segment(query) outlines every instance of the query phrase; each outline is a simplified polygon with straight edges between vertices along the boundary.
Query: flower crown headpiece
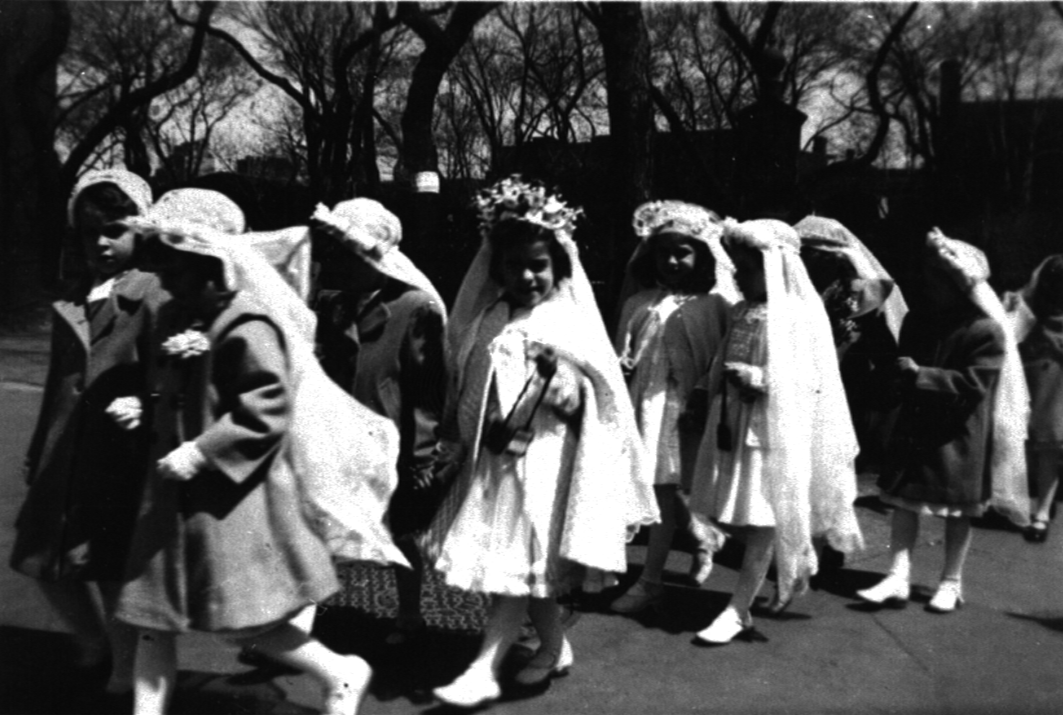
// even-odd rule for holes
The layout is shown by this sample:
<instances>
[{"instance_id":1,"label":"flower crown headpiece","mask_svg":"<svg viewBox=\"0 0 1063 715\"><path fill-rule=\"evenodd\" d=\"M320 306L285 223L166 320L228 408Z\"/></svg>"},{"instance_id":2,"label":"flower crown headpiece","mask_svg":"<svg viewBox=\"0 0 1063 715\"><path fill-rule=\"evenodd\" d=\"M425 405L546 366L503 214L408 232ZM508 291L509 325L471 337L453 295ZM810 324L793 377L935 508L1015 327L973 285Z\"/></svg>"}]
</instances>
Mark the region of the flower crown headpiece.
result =
<instances>
[{"instance_id":1,"label":"flower crown headpiece","mask_svg":"<svg viewBox=\"0 0 1063 715\"><path fill-rule=\"evenodd\" d=\"M712 212L699 206L679 201L663 200L643 204L636 209L633 216L632 225L637 236L644 239L662 232L673 232L696 238L707 238L713 234L719 234L722 230L717 216Z\"/></svg>"},{"instance_id":2,"label":"flower crown headpiece","mask_svg":"<svg viewBox=\"0 0 1063 715\"><path fill-rule=\"evenodd\" d=\"M570 207L555 194L551 193L541 181L523 181L520 175L514 175L499 181L478 193L474 201L477 210L482 237L487 237L498 223L507 220L517 220L533 224L555 232L571 236L575 229L577 220L582 214L582 209Z\"/></svg>"},{"instance_id":3,"label":"flower crown headpiece","mask_svg":"<svg viewBox=\"0 0 1063 715\"><path fill-rule=\"evenodd\" d=\"M946 237L936 226L927 234L927 243L938 260L968 287L987 280L990 275L990 269L988 261L984 253L974 246L965 242Z\"/></svg>"}]
</instances>

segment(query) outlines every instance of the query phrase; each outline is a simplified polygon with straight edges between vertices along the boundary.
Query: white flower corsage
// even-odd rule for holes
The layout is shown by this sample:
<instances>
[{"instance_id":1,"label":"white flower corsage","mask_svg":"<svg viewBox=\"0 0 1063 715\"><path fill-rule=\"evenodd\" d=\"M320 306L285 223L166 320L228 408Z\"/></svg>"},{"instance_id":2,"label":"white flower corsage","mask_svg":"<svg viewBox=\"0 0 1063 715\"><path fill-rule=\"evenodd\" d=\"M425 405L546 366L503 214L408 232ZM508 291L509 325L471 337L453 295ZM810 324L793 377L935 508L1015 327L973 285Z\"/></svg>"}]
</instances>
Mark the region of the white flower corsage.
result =
<instances>
[{"instance_id":1,"label":"white flower corsage","mask_svg":"<svg viewBox=\"0 0 1063 715\"><path fill-rule=\"evenodd\" d=\"M210 350L210 341L206 334L198 330L190 329L172 336L162 343L162 347L165 353L183 360L196 357Z\"/></svg>"}]
</instances>

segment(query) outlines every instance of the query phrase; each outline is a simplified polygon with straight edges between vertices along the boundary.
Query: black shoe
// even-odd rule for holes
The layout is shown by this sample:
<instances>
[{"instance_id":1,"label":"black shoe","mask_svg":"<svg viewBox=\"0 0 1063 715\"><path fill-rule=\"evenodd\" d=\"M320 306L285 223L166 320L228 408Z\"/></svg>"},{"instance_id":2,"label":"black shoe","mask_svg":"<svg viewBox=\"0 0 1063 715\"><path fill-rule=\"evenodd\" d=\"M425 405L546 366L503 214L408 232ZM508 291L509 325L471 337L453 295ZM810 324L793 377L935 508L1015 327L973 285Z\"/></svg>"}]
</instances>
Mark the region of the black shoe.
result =
<instances>
[{"instance_id":1,"label":"black shoe","mask_svg":"<svg viewBox=\"0 0 1063 715\"><path fill-rule=\"evenodd\" d=\"M1039 519L1033 519L1032 523L1023 530L1023 536L1026 541L1032 543L1043 543L1048 539L1050 521Z\"/></svg>"}]
</instances>

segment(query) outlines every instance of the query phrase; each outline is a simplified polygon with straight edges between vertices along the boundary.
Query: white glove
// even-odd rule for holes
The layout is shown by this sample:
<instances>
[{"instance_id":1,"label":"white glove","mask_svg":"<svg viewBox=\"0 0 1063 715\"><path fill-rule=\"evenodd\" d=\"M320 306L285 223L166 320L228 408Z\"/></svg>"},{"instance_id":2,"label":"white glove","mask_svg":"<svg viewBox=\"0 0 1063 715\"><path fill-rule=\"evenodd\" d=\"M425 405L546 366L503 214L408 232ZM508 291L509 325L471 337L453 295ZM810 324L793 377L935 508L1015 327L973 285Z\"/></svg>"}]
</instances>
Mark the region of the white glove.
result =
<instances>
[{"instance_id":1,"label":"white glove","mask_svg":"<svg viewBox=\"0 0 1063 715\"><path fill-rule=\"evenodd\" d=\"M131 431L140 426L143 410L140 398L136 396L127 396L117 398L104 410L122 430Z\"/></svg>"},{"instance_id":2,"label":"white glove","mask_svg":"<svg viewBox=\"0 0 1063 715\"><path fill-rule=\"evenodd\" d=\"M157 468L163 478L184 481L191 480L210 463L194 442L189 441L184 443L157 462Z\"/></svg>"},{"instance_id":3,"label":"white glove","mask_svg":"<svg viewBox=\"0 0 1063 715\"><path fill-rule=\"evenodd\" d=\"M575 369L563 361L559 361L556 372L544 397L544 401L549 405L562 417L570 417L575 415L581 407L580 384L578 374Z\"/></svg>"}]
</instances>

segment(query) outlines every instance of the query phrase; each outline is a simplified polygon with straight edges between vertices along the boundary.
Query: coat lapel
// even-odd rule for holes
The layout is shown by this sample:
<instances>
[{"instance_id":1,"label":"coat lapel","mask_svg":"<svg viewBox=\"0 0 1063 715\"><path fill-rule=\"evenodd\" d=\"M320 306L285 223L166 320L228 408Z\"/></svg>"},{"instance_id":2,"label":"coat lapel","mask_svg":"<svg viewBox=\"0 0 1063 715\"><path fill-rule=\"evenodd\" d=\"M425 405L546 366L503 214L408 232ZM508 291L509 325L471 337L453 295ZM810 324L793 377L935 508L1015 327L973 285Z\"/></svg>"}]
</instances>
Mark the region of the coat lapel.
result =
<instances>
[{"instance_id":1,"label":"coat lapel","mask_svg":"<svg viewBox=\"0 0 1063 715\"><path fill-rule=\"evenodd\" d=\"M86 353L90 350L90 337L89 322L83 305L68 300L54 302L54 308L57 314L67 323L82 345Z\"/></svg>"}]
</instances>

